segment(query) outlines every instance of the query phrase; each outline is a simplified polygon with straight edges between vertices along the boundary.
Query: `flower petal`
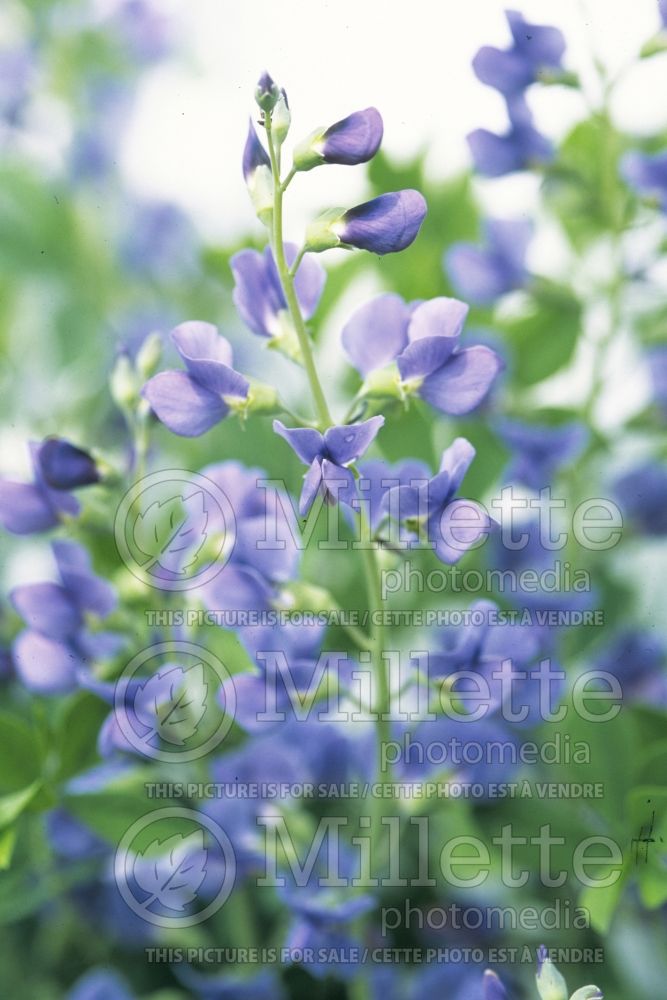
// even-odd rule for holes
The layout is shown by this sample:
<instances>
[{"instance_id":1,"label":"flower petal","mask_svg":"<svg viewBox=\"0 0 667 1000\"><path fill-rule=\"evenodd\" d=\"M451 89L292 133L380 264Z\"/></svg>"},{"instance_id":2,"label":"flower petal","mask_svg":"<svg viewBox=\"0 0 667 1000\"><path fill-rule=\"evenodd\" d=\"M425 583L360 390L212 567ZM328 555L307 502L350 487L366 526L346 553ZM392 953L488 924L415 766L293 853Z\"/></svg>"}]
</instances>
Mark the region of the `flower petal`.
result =
<instances>
[{"instance_id":1,"label":"flower petal","mask_svg":"<svg viewBox=\"0 0 667 1000\"><path fill-rule=\"evenodd\" d=\"M429 534L435 545L435 553L440 560L447 564L455 564L469 548L476 545L481 539L487 537L494 524L482 506L473 501L462 499L453 501L445 507L436 523L431 523Z\"/></svg>"},{"instance_id":2,"label":"flower petal","mask_svg":"<svg viewBox=\"0 0 667 1000\"><path fill-rule=\"evenodd\" d=\"M55 694L64 693L75 688L77 673L83 666L83 662L70 647L56 640L48 638L33 630L26 630L17 637L12 648L13 656L18 675L26 687L41 694Z\"/></svg>"},{"instance_id":3,"label":"flower petal","mask_svg":"<svg viewBox=\"0 0 667 1000\"><path fill-rule=\"evenodd\" d=\"M22 585L13 589L10 594L11 603L30 628L54 639L63 639L74 634L82 626L82 618L77 607L70 598L65 588L49 581L32 584Z\"/></svg>"},{"instance_id":4,"label":"flower petal","mask_svg":"<svg viewBox=\"0 0 667 1000\"><path fill-rule=\"evenodd\" d=\"M324 447L324 437L320 432L312 428L287 428L281 421L276 419L273 423L273 430L287 441L302 462L310 465L314 459L322 454Z\"/></svg>"},{"instance_id":5,"label":"flower petal","mask_svg":"<svg viewBox=\"0 0 667 1000\"><path fill-rule=\"evenodd\" d=\"M461 415L469 412L482 402L498 373L503 369L504 365L499 356L489 348L480 345L456 351L440 369L427 376L419 390L420 396L436 408L451 415Z\"/></svg>"},{"instance_id":6,"label":"flower petal","mask_svg":"<svg viewBox=\"0 0 667 1000\"><path fill-rule=\"evenodd\" d=\"M351 362L364 377L374 370L383 367L394 359L407 346L408 340L407 330L411 311L400 296L388 293L378 296L366 303L356 310L344 326L342 333L342 344Z\"/></svg>"},{"instance_id":7,"label":"flower petal","mask_svg":"<svg viewBox=\"0 0 667 1000\"><path fill-rule=\"evenodd\" d=\"M142 394L148 401L159 420L167 426L172 432L185 437L194 437L203 434L225 417L228 412L228 407L218 395L203 387L185 372L175 371L168 371L157 374L143 386Z\"/></svg>"},{"instance_id":8,"label":"flower petal","mask_svg":"<svg viewBox=\"0 0 667 1000\"><path fill-rule=\"evenodd\" d=\"M29 534L46 531L54 527L60 522L56 511L49 501L48 496L35 485L4 480L0 480L0 522L6 531L16 534Z\"/></svg>"},{"instance_id":9,"label":"flower petal","mask_svg":"<svg viewBox=\"0 0 667 1000\"><path fill-rule=\"evenodd\" d=\"M308 471L305 475L302 489L299 501L299 512L301 516L306 517L317 495L322 483L322 463L318 456L313 460Z\"/></svg>"},{"instance_id":10,"label":"flower petal","mask_svg":"<svg viewBox=\"0 0 667 1000\"><path fill-rule=\"evenodd\" d=\"M380 114L373 106L364 110L356 112L329 127L324 133L319 151L326 162L348 165L354 165L366 162L375 155L381 143L383 134L383 122Z\"/></svg>"},{"instance_id":11,"label":"flower petal","mask_svg":"<svg viewBox=\"0 0 667 1000\"><path fill-rule=\"evenodd\" d=\"M351 506L357 495L355 478L351 470L342 467L324 458L322 462L322 480L328 494L334 501Z\"/></svg>"},{"instance_id":12,"label":"flower petal","mask_svg":"<svg viewBox=\"0 0 667 1000\"><path fill-rule=\"evenodd\" d=\"M385 421L384 416L375 416L359 424L339 426L330 428L325 432L324 439L326 450L331 459L335 464L343 466L353 462L365 452L376 436Z\"/></svg>"},{"instance_id":13,"label":"flower petal","mask_svg":"<svg viewBox=\"0 0 667 1000\"><path fill-rule=\"evenodd\" d=\"M98 482L100 477L94 460L87 452L73 445L65 439L55 437L46 439L38 448L38 459L44 480L51 488L59 490L66 490Z\"/></svg>"},{"instance_id":14,"label":"flower petal","mask_svg":"<svg viewBox=\"0 0 667 1000\"><path fill-rule=\"evenodd\" d=\"M277 317L279 312L287 308L282 292L276 285L268 271L267 255L248 249L235 254L231 259L230 264L235 281L233 300L239 314L248 327L259 336L271 337L277 332L278 324Z\"/></svg>"},{"instance_id":15,"label":"flower petal","mask_svg":"<svg viewBox=\"0 0 667 1000\"><path fill-rule=\"evenodd\" d=\"M181 324L171 332L171 336L185 364L189 374L206 389L221 396L231 396L246 398L249 386L247 380L232 368L232 349L228 341L218 333L216 328L211 324L194 321Z\"/></svg>"},{"instance_id":16,"label":"flower petal","mask_svg":"<svg viewBox=\"0 0 667 1000\"><path fill-rule=\"evenodd\" d=\"M467 439L459 437L443 452L440 464L439 471L448 473L452 492L456 492L459 488L467 471L475 457L476 451L474 447Z\"/></svg>"},{"instance_id":17,"label":"flower petal","mask_svg":"<svg viewBox=\"0 0 667 1000\"><path fill-rule=\"evenodd\" d=\"M336 230L339 237L343 243L381 255L400 251L408 247L416 238L427 211L426 203L420 192L410 189L388 193L348 210L343 216Z\"/></svg>"},{"instance_id":18,"label":"flower petal","mask_svg":"<svg viewBox=\"0 0 667 1000\"><path fill-rule=\"evenodd\" d=\"M62 581L70 596L79 609L94 613L100 617L105 617L113 611L117 604L117 598L114 590L109 583L93 573L89 554L84 547L76 543L58 539L51 544Z\"/></svg>"}]
</instances>

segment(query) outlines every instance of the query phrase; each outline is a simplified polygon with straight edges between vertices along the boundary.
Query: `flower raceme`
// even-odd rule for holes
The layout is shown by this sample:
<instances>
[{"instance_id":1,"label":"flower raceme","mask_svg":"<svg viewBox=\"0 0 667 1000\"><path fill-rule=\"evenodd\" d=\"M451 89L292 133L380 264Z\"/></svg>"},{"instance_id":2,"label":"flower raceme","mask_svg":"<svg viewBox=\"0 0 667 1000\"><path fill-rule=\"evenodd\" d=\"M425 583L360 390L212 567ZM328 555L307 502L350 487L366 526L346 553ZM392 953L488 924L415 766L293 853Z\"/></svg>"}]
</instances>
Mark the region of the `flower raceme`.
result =
<instances>
[{"instance_id":1,"label":"flower raceme","mask_svg":"<svg viewBox=\"0 0 667 1000\"><path fill-rule=\"evenodd\" d=\"M347 165L356 165L369 161L379 149L383 135L383 122L380 114L373 106L364 110L355 112L324 130L316 130L294 150L294 165L297 170L307 171L323 163Z\"/></svg>"},{"instance_id":2,"label":"flower raceme","mask_svg":"<svg viewBox=\"0 0 667 1000\"><path fill-rule=\"evenodd\" d=\"M288 442L296 454L309 468L305 476L299 504L299 511L302 516L306 516L317 496L321 495L327 503L341 502L350 506L357 495L354 473L347 467L357 460L368 448L384 423L384 417L377 416L359 424L329 427L323 434L312 428L287 428L278 420L274 420L273 429Z\"/></svg>"},{"instance_id":3,"label":"flower raceme","mask_svg":"<svg viewBox=\"0 0 667 1000\"><path fill-rule=\"evenodd\" d=\"M144 385L142 393L159 420L179 436L192 437L201 435L227 416L232 408L239 408L247 398L250 386L248 381L232 368L232 349L228 341L218 333L213 325L203 322L192 321L180 325L172 331L171 336L176 348L186 367L186 371L165 371L154 376Z\"/></svg>"},{"instance_id":4,"label":"flower raceme","mask_svg":"<svg viewBox=\"0 0 667 1000\"><path fill-rule=\"evenodd\" d=\"M455 299L441 297L417 304L406 304L400 296L388 293L377 297L359 308L345 325L342 335L343 346L351 362L365 379L366 390L381 395L418 395L442 412L457 415L468 413L481 403L504 364L497 354L486 346L478 345L460 349L459 339L468 310L467 305ZM386 367L393 364L395 369L385 372Z\"/></svg>"}]
</instances>

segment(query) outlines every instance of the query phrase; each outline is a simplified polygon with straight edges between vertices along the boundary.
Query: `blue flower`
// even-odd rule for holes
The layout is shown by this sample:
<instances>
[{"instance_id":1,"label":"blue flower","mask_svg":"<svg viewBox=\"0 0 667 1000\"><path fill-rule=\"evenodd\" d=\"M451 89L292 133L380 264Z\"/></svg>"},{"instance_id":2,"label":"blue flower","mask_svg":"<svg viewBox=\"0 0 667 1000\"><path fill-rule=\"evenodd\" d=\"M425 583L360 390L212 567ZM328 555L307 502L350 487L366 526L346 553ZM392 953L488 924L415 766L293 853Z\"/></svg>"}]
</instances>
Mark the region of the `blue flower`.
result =
<instances>
[{"instance_id":1,"label":"blue flower","mask_svg":"<svg viewBox=\"0 0 667 1000\"><path fill-rule=\"evenodd\" d=\"M494 523L480 506L472 501L455 498L459 487L475 455L475 449L465 438L458 438L443 452L439 472L429 480L418 485L398 486L388 490L383 500L385 510L391 519L405 526L415 543L431 543L439 560L449 564L456 563L468 549L478 544L494 528Z\"/></svg>"},{"instance_id":2,"label":"blue flower","mask_svg":"<svg viewBox=\"0 0 667 1000\"><path fill-rule=\"evenodd\" d=\"M550 161L553 156L553 147L550 141L534 127L532 115L522 95L520 95L507 100L507 105L510 127L506 133L500 135L485 129L478 129L469 134L467 138L475 167L483 175L489 177L497 177L523 170Z\"/></svg>"},{"instance_id":3,"label":"blue flower","mask_svg":"<svg viewBox=\"0 0 667 1000\"><path fill-rule=\"evenodd\" d=\"M667 28L667 0L658 0L659 11L663 27Z\"/></svg>"},{"instance_id":4,"label":"blue flower","mask_svg":"<svg viewBox=\"0 0 667 1000\"><path fill-rule=\"evenodd\" d=\"M93 614L102 620L115 608L116 596L109 584L92 573L88 555L84 547L72 542L56 541L52 545L61 583L45 582L18 586L10 593L12 604L29 627L14 640L12 653L18 676L29 689L46 694L54 694L73 689L88 659L118 651L118 637L105 633L90 634L86 629L86 615Z\"/></svg>"},{"instance_id":5,"label":"blue flower","mask_svg":"<svg viewBox=\"0 0 667 1000\"><path fill-rule=\"evenodd\" d=\"M534 490L538 491L551 484L556 473L566 463L574 461L581 453L588 439L588 432L584 425L574 422L556 426L526 423L517 420L503 419L498 426L500 437L514 454L504 477L509 481L517 481Z\"/></svg>"},{"instance_id":6,"label":"blue flower","mask_svg":"<svg viewBox=\"0 0 667 1000\"><path fill-rule=\"evenodd\" d=\"M288 348L296 336L290 319L287 305L271 249L267 247L263 253L253 250L244 250L234 255L230 263L235 282L233 299L240 316L251 330L258 335L271 339L277 343L284 341ZM325 284L326 273L313 255L306 255L300 264L295 276L295 289L305 320L309 319L315 312ZM297 247L289 242L284 249L288 264L292 264L296 257Z\"/></svg>"},{"instance_id":7,"label":"blue flower","mask_svg":"<svg viewBox=\"0 0 667 1000\"><path fill-rule=\"evenodd\" d=\"M130 224L122 235L119 250L120 257L126 268L132 272L141 272L165 279L179 275L193 267L195 260L195 241L193 228L186 214L174 204L156 201L137 204L132 211Z\"/></svg>"},{"instance_id":8,"label":"blue flower","mask_svg":"<svg viewBox=\"0 0 667 1000\"><path fill-rule=\"evenodd\" d=\"M430 472L426 463L410 459L392 466L380 460L364 461L358 465L360 476L357 486L362 498L361 503L365 504L371 531L375 532L387 515L383 502L384 497L390 488L397 486L408 486L417 482L427 481L430 477Z\"/></svg>"},{"instance_id":9,"label":"blue flower","mask_svg":"<svg viewBox=\"0 0 667 1000\"><path fill-rule=\"evenodd\" d=\"M375 155L381 143L383 134L383 122L380 114L373 106L364 110L355 112L344 119L335 123L325 130L317 130L294 151L294 166L303 171L309 170L323 163L349 165L357 165L368 161Z\"/></svg>"},{"instance_id":10,"label":"blue flower","mask_svg":"<svg viewBox=\"0 0 667 1000\"><path fill-rule=\"evenodd\" d=\"M621 683L624 697L662 706L667 705L667 649L659 637L646 630L631 628L621 632L600 652L595 662L596 667L616 676Z\"/></svg>"},{"instance_id":11,"label":"blue flower","mask_svg":"<svg viewBox=\"0 0 667 1000\"><path fill-rule=\"evenodd\" d=\"M270 159L268 154L261 143L258 137L252 121L250 119L248 134L244 150L242 163L243 175L246 182L250 181L255 171L262 166L271 169Z\"/></svg>"},{"instance_id":12,"label":"blue flower","mask_svg":"<svg viewBox=\"0 0 667 1000\"><path fill-rule=\"evenodd\" d=\"M390 192L343 212L337 211L328 212L309 226L306 235L306 244L309 250L317 252L336 247L363 249L381 255L404 250L415 240L426 214L427 206L423 196L415 190L406 189L398 192Z\"/></svg>"},{"instance_id":13,"label":"blue flower","mask_svg":"<svg viewBox=\"0 0 667 1000\"><path fill-rule=\"evenodd\" d=\"M357 496L354 476L348 466L357 460L368 448L384 423L384 417L377 416L356 425L333 426L323 433L311 428L287 428L278 419L273 422L273 429L288 442L297 455L310 468L306 474L299 504L299 513L305 517L319 493L327 503L341 502L350 506Z\"/></svg>"},{"instance_id":14,"label":"blue flower","mask_svg":"<svg viewBox=\"0 0 667 1000\"><path fill-rule=\"evenodd\" d=\"M404 250L415 240L425 216L427 208L425 200L419 192L409 189L398 192L388 193L346 211L335 228L341 244L367 250L380 255Z\"/></svg>"},{"instance_id":15,"label":"blue flower","mask_svg":"<svg viewBox=\"0 0 667 1000\"><path fill-rule=\"evenodd\" d=\"M7 531L16 534L30 534L46 531L58 525L66 516L73 517L79 513L80 506L76 498L64 488L56 487L52 483L65 483L77 486L92 482L94 463L86 453L62 439L48 439L42 444L30 443L30 452L33 468L33 483L21 483L0 479L0 522Z\"/></svg>"},{"instance_id":16,"label":"blue flower","mask_svg":"<svg viewBox=\"0 0 667 1000\"><path fill-rule=\"evenodd\" d=\"M474 71L480 81L498 90L507 96L523 92L527 87L536 82L545 71L557 72L562 69L562 58L565 51L565 40L560 30L554 27L531 24L525 20L519 12L507 10L506 14L514 43L510 49L502 50L487 46L480 49L473 61Z\"/></svg>"},{"instance_id":17,"label":"blue flower","mask_svg":"<svg viewBox=\"0 0 667 1000\"><path fill-rule=\"evenodd\" d=\"M48 486L57 490L68 490L100 482L100 473L93 458L86 452L62 438L54 437L46 439L38 448L37 457L42 475Z\"/></svg>"},{"instance_id":18,"label":"blue flower","mask_svg":"<svg viewBox=\"0 0 667 1000\"><path fill-rule=\"evenodd\" d=\"M484 223L484 245L480 246L470 243L454 243L445 256L445 268L458 295L474 304L485 305L492 303L501 296L525 285L529 277L525 264L526 251L532 234L532 224L525 220L489 220Z\"/></svg>"},{"instance_id":19,"label":"blue flower","mask_svg":"<svg viewBox=\"0 0 667 1000\"><path fill-rule=\"evenodd\" d=\"M646 463L634 468L617 479L614 484L614 492L624 514L628 516L642 532L650 536L661 536L667 534L667 468L653 463Z\"/></svg>"},{"instance_id":20,"label":"blue flower","mask_svg":"<svg viewBox=\"0 0 667 1000\"><path fill-rule=\"evenodd\" d=\"M249 382L232 368L232 346L211 324L194 321L181 324L171 332L171 337L188 371L168 371L157 374L144 385L142 392L156 415L173 433L187 437L200 436L229 414L230 408L241 405L249 392Z\"/></svg>"},{"instance_id":21,"label":"blue flower","mask_svg":"<svg viewBox=\"0 0 667 1000\"><path fill-rule=\"evenodd\" d=\"M149 63L165 57L171 50L175 40L173 36L172 23L159 4L143 0L123 0L113 16L111 23L118 31L125 48L137 61Z\"/></svg>"},{"instance_id":22,"label":"blue flower","mask_svg":"<svg viewBox=\"0 0 667 1000\"><path fill-rule=\"evenodd\" d=\"M28 102L35 73L35 58L28 48L22 47L0 49L0 120L12 127L19 125Z\"/></svg>"},{"instance_id":23,"label":"blue flower","mask_svg":"<svg viewBox=\"0 0 667 1000\"><path fill-rule=\"evenodd\" d=\"M659 204L663 212L667 212L667 152L661 152L654 154L644 154L637 151L633 151L626 154L621 161L621 172L626 182L640 194L656 200Z\"/></svg>"},{"instance_id":24,"label":"blue flower","mask_svg":"<svg viewBox=\"0 0 667 1000\"><path fill-rule=\"evenodd\" d=\"M416 394L444 413L459 415L469 412L481 403L503 365L498 355L486 346L478 345L463 349L459 348L459 338L469 308L458 300L441 297L417 304L407 305L400 296L389 293L377 297L359 308L345 325L342 335L342 342L348 356L359 372L365 377L395 361L398 369L397 381L400 392L406 395Z\"/></svg>"}]
</instances>

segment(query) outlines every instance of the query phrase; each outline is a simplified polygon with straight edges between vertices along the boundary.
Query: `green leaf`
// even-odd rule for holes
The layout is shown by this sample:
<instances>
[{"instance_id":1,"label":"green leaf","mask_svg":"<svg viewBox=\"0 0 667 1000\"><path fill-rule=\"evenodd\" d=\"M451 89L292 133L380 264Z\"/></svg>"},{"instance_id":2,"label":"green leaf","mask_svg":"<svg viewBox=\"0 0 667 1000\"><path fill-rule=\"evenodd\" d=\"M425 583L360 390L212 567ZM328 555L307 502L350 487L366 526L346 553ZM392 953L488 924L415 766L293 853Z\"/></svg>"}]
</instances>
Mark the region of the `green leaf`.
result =
<instances>
[{"instance_id":1,"label":"green leaf","mask_svg":"<svg viewBox=\"0 0 667 1000\"><path fill-rule=\"evenodd\" d=\"M0 795L24 790L35 782L41 775L42 759L40 742L37 733L23 720L7 712L0 712Z\"/></svg>"},{"instance_id":2,"label":"green leaf","mask_svg":"<svg viewBox=\"0 0 667 1000\"><path fill-rule=\"evenodd\" d=\"M35 781L30 785L19 791L7 794L0 798L0 829L10 826L26 808L34 798L41 785L41 781Z\"/></svg>"},{"instance_id":3,"label":"green leaf","mask_svg":"<svg viewBox=\"0 0 667 1000\"><path fill-rule=\"evenodd\" d=\"M66 707L61 720L58 733L59 765L58 776L61 780L65 780L82 771L93 764L97 758L97 740L100 728L109 711L109 707L98 698L88 693L76 694Z\"/></svg>"},{"instance_id":4,"label":"green leaf","mask_svg":"<svg viewBox=\"0 0 667 1000\"><path fill-rule=\"evenodd\" d=\"M17 828L15 824L0 833L0 870L6 870L10 866L17 837Z\"/></svg>"},{"instance_id":5,"label":"green leaf","mask_svg":"<svg viewBox=\"0 0 667 1000\"><path fill-rule=\"evenodd\" d=\"M520 317L504 320L503 327L508 341L514 353L510 368L519 382L530 385L543 380L558 371L570 362L581 331L582 311L579 302L572 297L563 297L558 301L532 300L529 311Z\"/></svg>"}]
</instances>

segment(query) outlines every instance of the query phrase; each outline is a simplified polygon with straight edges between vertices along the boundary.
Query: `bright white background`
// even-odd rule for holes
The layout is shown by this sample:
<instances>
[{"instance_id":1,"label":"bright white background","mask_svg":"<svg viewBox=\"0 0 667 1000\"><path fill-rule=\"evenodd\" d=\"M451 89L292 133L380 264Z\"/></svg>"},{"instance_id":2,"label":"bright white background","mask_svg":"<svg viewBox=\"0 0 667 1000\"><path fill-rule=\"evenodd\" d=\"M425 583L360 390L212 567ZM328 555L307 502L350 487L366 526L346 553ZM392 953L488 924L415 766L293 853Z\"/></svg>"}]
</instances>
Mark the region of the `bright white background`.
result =
<instances>
[{"instance_id":1,"label":"bright white background","mask_svg":"<svg viewBox=\"0 0 667 1000\"><path fill-rule=\"evenodd\" d=\"M188 207L207 236L224 240L248 228L249 209L240 171L241 150L257 76L266 68L287 90L293 110L293 135L296 140L320 124L327 125L356 109L373 104L381 110L385 123L385 149L397 157L408 157L424 146L429 149L429 168L434 175L447 175L467 163L466 133L478 126L502 130L506 120L500 95L476 81L469 63L481 44L507 45L509 40L502 0L224 0L165 0L187 55L147 74L123 157L123 167L132 186L142 193L170 198ZM659 25L657 0L524 0L516 5L529 20L561 26L568 40L567 65L582 74L593 101L597 98L591 59L592 50L614 70L631 60ZM664 123L664 96L667 91L666 56L645 62L619 90L615 109L620 123L640 133ZM310 213L331 203L346 204L363 194L363 171L340 167L311 172L300 184L289 213L299 227ZM581 98L563 88L534 88L530 98L541 128L556 137L582 112ZM494 182L485 196L497 215L525 207L525 190L520 180Z\"/></svg>"}]
</instances>

